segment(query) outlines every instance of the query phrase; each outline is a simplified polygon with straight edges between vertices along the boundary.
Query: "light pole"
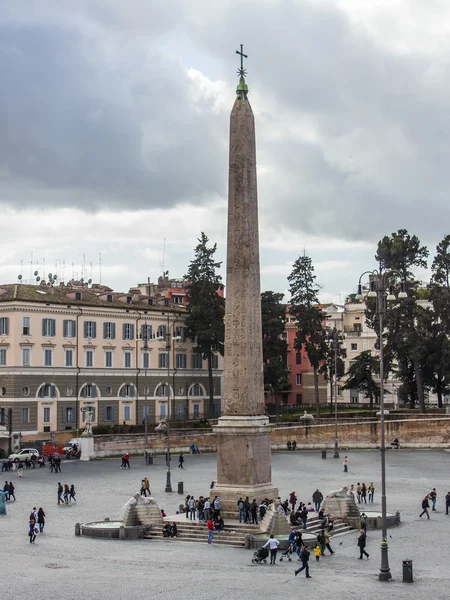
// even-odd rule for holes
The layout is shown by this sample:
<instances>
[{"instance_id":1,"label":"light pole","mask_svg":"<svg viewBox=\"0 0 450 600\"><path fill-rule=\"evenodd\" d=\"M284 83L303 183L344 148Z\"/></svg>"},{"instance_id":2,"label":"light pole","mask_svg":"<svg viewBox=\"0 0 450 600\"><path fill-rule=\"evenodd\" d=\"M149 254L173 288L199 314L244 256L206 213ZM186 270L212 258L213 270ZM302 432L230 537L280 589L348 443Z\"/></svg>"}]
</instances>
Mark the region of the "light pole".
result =
<instances>
[{"instance_id":1,"label":"light pole","mask_svg":"<svg viewBox=\"0 0 450 600\"><path fill-rule=\"evenodd\" d=\"M149 359L148 352L148 343L151 327L147 324L143 324L141 330L141 337L143 341L144 355L144 387L145 409L144 421L145 431L145 458L147 464L148 438L148 409L147 398L148 394L147 379L147 371Z\"/></svg>"},{"instance_id":2,"label":"light pole","mask_svg":"<svg viewBox=\"0 0 450 600\"><path fill-rule=\"evenodd\" d=\"M334 406L335 428L335 438L334 451L333 458L339 458L339 450L338 427L338 419L337 398L338 394L337 373L338 355L339 337L339 333L336 327L333 328L331 339L333 343L334 353L334 378L332 388L332 392L334 395ZM331 378L331 372L332 370L330 365L330 380Z\"/></svg>"},{"instance_id":3,"label":"light pole","mask_svg":"<svg viewBox=\"0 0 450 600\"><path fill-rule=\"evenodd\" d=\"M381 563L379 575L379 581L389 581L392 577L389 565L387 534L386 482L386 465L385 454L386 450L385 439L384 398L383 329L383 321L385 310L385 300L392 301L396 299L395 292L395 277L397 276L402 279L401 274L396 271L383 272L380 264L379 270L367 271L360 276L358 284L358 292L355 298L359 300L363 299L361 280L364 275L370 274L370 287L367 297L372 298L376 298L376 309L379 326L379 349L380 371L380 437L381 475L382 527L381 556ZM398 295L400 299L407 297L404 281L401 281L401 289Z\"/></svg>"}]
</instances>

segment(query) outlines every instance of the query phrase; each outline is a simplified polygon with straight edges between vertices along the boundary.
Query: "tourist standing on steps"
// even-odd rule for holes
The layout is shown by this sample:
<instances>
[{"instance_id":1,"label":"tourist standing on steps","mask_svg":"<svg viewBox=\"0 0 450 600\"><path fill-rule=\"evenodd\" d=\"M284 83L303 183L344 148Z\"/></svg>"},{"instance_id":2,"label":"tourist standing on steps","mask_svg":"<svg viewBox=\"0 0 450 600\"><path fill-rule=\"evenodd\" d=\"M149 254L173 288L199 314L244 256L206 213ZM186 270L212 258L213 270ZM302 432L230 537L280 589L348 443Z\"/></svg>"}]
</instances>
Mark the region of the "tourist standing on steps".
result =
<instances>
[{"instance_id":1,"label":"tourist standing on steps","mask_svg":"<svg viewBox=\"0 0 450 600\"><path fill-rule=\"evenodd\" d=\"M317 489L316 490L312 496L312 500L313 500L316 512L319 512L320 508L320 506L323 500L323 496L321 492Z\"/></svg>"},{"instance_id":2,"label":"tourist standing on steps","mask_svg":"<svg viewBox=\"0 0 450 600\"><path fill-rule=\"evenodd\" d=\"M63 491L63 487L60 482L58 482L57 493L57 504L59 505L63 502L62 497Z\"/></svg>"},{"instance_id":3,"label":"tourist standing on steps","mask_svg":"<svg viewBox=\"0 0 450 600\"><path fill-rule=\"evenodd\" d=\"M250 506L251 522L253 524L258 524L258 520L257 516L258 506L256 502L256 499L254 499Z\"/></svg>"},{"instance_id":4,"label":"tourist standing on steps","mask_svg":"<svg viewBox=\"0 0 450 600\"><path fill-rule=\"evenodd\" d=\"M238 513L239 523L242 523L243 519L245 523L244 516L244 502L242 498L243 497L240 497L237 503L238 509Z\"/></svg>"},{"instance_id":5,"label":"tourist standing on steps","mask_svg":"<svg viewBox=\"0 0 450 600\"><path fill-rule=\"evenodd\" d=\"M41 506L38 511L38 516L37 520L39 527L39 532L42 533L44 529L45 523L45 513Z\"/></svg>"},{"instance_id":6,"label":"tourist standing on steps","mask_svg":"<svg viewBox=\"0 0 450 600\"><path fill-rule=\"evenodd\" d=\"M437 498L437 495L436 488L433 488L429 495L430 500L431 498L432 506L432 511L436 511L435 507Z\"/></svg>"},{"instance_id":7,"label":"tourist standing on steps","mask_svg":"<svg viewBox=\"0 0 450 600\"><path fill-rule=\"evenodd\" d=\"M428 519L430 519L429 513L428 512L429 504L428 499L428 495L423 499L422 504L422 512L419 516L420 518L425 514L426 514Z\"/></svg>"},{"instance_id":8,"label":"tourist standing on steps","mask_svg":"<svg viewBox=\"0 0 450 600\"><path fill-rule=\"evenodd\" d=\"M211 544L212 542L213 537L214 533L214 525L212 520L210 518L207 523L208 533L208 544Z\"/></svg>"},{"instance_id":9,"label":"tourist standing on steps","mask_svg":"<svg viewBox=\"0 0 450 600\"><path fill-rule=\"evenodd\" d=\"M361 529L357 544L360 550L360 555L359 559L363 560L363 555L364 555L368 558L369 558L369 554L367 553L365 549L366 545L366 535L363 529Z\"/></svg>"},{"instance_id":10,"label":"tourist standing on steps","mask_svg":"<svg viewBox=\"0 0 450 600\"><path fill-rule=\"evenodd\" d=\"M345 456L343 462L343 468L344 472L348 472L348 458L349 457Z\"/></svg>"},{"instance_id":11,"label":"tourist standing on steps","mask_svg":"<svg viewBox=\"0 0 450 600\"><path fill-rule=\"evenodd\" d=\"M356 491L358 502L359 503L361 503L361 485L359 481L357 484Z\"/></svg>"},{"instance_id":12,"label":"tourist standing on steps","mask_svg":"<svg viewBox=\"0 0 450 600\"><path fill-rule=\"evenodd\" d=\"M191 496L189 500L189 504L190 520L191 520L194 518L195 521L195 500L193 496Z\"/></svg>"},{"instance_id":13,"label":"tourist standing on steps","mask_svg":"<svg viewBox=\"0 0 450 600\"><path fill-rule=\"evenodd\" d=\"M302 563L302 567L295 571L295 576L297 576L301 571L306 570L306 578L310 578L311 577L309 573L309 563L308 565L310 555L309 548L307 545L303 545L300 552L300 559Z\"/></svg>"},{"instance_id":14,"label":"tourist standing on steps","mask_svg":"<svg viewBox=\"0 0 450 600\"><path fill-rule=\"evenodd\" d=\"M210 508L211 506L209 498L206 498L204 504L204 519L205 521L209 521L210 519Z\"/></svg>"},{"instance_id":15,"label":"tourist standing on steps","mask_svg":"<svg viewBox=\"0 0 450 600\"><path fill-rule=\"evenodd\" d=\"M276 564L276 559L279 543L279 542L274 536L274 534L271 534L269 540L265 543L263 547L267 548L267 546L270 550L270 564Z\"/></svg>"},{"instance_id":16,"label":"tourist standing on steps","mask_svg":"<svg viewBox=\"0 0 450 600\"><path fill-rule=\"evenodd\" d=\"M184 468L183 466L184 460L183 453L180 453L179 458L179 462L178 467L183 469Z\"/></svg>"}]
</instances>

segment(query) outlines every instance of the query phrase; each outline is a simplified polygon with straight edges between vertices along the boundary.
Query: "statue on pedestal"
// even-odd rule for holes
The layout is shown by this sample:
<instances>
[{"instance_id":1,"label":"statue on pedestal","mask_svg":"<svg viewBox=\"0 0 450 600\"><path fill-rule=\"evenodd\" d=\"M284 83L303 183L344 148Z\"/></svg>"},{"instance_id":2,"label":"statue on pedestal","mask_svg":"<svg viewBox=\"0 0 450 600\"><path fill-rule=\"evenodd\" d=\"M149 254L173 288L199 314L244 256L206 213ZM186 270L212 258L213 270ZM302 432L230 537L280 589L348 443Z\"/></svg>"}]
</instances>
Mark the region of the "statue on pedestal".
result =
<instances>
[{"instance_id":1,"label":"statue on pedestal","mask_svg":"<svg viewBox=\"0 0 450 600\"><path fill-rule=\"evenodd\" d=\"M85 430L82 435L85 436L91 436L93 435L92 428L92 422L94 418L94 409L92 406L82 407L81 410L85 417L86 422L85 429Z\"/></svg>"}]
</instances>

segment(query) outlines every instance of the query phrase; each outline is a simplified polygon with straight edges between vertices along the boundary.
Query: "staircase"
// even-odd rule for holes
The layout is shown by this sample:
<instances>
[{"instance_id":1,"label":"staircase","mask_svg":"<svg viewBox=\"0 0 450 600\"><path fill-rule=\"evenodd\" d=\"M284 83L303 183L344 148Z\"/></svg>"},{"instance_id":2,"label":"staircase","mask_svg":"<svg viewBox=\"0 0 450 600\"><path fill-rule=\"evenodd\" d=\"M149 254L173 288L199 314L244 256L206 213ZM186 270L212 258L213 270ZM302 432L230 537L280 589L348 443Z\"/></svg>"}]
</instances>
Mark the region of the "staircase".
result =
<instances>
[{"instance_id":1,"label":"staircase","mask_svg":"<svg viewBox=\"0 0 450 600\"><path fill-rule=\"evenodd\" d=\"M177 538L171 538L163 537L162 526L158 525L152 526L150 530L143 536L147 539L155 539L162 540L168 543L176 541L181 542L194 542L207 543L208 531L205 523L200 523L196 521L185 520L187 521L177 521L178 534ZM234 547L244 547L245 535L250 535L257 536L261 543L266 541L270 532L266 532L262 531L259 525L239 524L225 525L225 531L214 533L213 543L223 545ZM334 528L331 538L352 532L353 528L349 526L341 519L334 519ZM303 533L317 535L321 529L321 520L314 518L307 521L307 530L302 530ZM281 547L287 546L287 540L281 540ZM263 536L267 534L267 538Z\"/></svg>"}]
</instances>

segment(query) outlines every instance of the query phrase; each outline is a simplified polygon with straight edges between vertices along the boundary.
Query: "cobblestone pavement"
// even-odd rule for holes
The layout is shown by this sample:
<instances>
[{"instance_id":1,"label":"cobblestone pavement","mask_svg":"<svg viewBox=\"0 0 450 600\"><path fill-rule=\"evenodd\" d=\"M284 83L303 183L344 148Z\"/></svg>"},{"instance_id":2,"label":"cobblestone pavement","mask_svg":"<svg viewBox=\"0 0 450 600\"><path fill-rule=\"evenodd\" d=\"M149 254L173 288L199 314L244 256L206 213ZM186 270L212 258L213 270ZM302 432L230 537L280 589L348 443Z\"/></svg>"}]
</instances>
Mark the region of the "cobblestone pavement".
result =
<instances>
[{"instance_id":1,"label":"cobblestone pavement","mask_svg":"<svg viewBox=\"0 0 450 600\"><path fill-rule=\"evenodd\" d=\"M8 515L0 518L1 559L0 588L4 597L19 599L53 600L126 598L146 594L159 599L192 597L196 600L203 600L277 597L289 600L305 593L329 597L337 594L359 599L380 592L401 600L409 598L441 600L448 597L450 549L447 538L450 527L450 516L445 515L444 495L450 488L450 453L439 451L389 451L387 455L388 511L401 510L402 526L389 530L389 555L393 582L381 584L377 578L380 561L380 531L369 531L367 549L371 559L362 561L357 560L356 533L337 538L332 544L337 553L311 562L312 579L307 582L302 572L296 579L292 573L298 563L281 562L276 565L251 565L252 552L220 546L156 541L126 542L99 540L74 536L74 523L121 517L121 507L139 488L140 480L149 475L153 495L168 514L174 513L183 496L164 493L166 475L162 457L158 457L153 466L145 466L142 458L131 460L131 470L119 469L120 460L113 459L83 463L78 461L64 462L62 474L50 474L47 469L26 470L21 480L16 473L3 473L2 483L10 475L16 487L17 502L7 503ZM293 489L300 499L307 501L317 486L324 494L345 484L374 481L376 488L374 510L380 510L380 479L379 454L373 451L349 452L349 474L342 473L342 458L322 460L319 452L281 452L273 454L273 479L284 499ZM178 480L184 481L185 493L206 494L215 475L215 455L187 456L184 470L178 469L175 459L172 480L175 493ZM44 508L47 518L45 534L39 535L34 545L29 544L27 534L28 515L33 506ZM422 498L433 486L438 490L438 510L429 521L418 517ZM57 506L56 489L57 481L76 485L78 503L71 506ZM413 559L415 583L402 583L402 562L404 558Z\"/></svg>"}]
</instances>

